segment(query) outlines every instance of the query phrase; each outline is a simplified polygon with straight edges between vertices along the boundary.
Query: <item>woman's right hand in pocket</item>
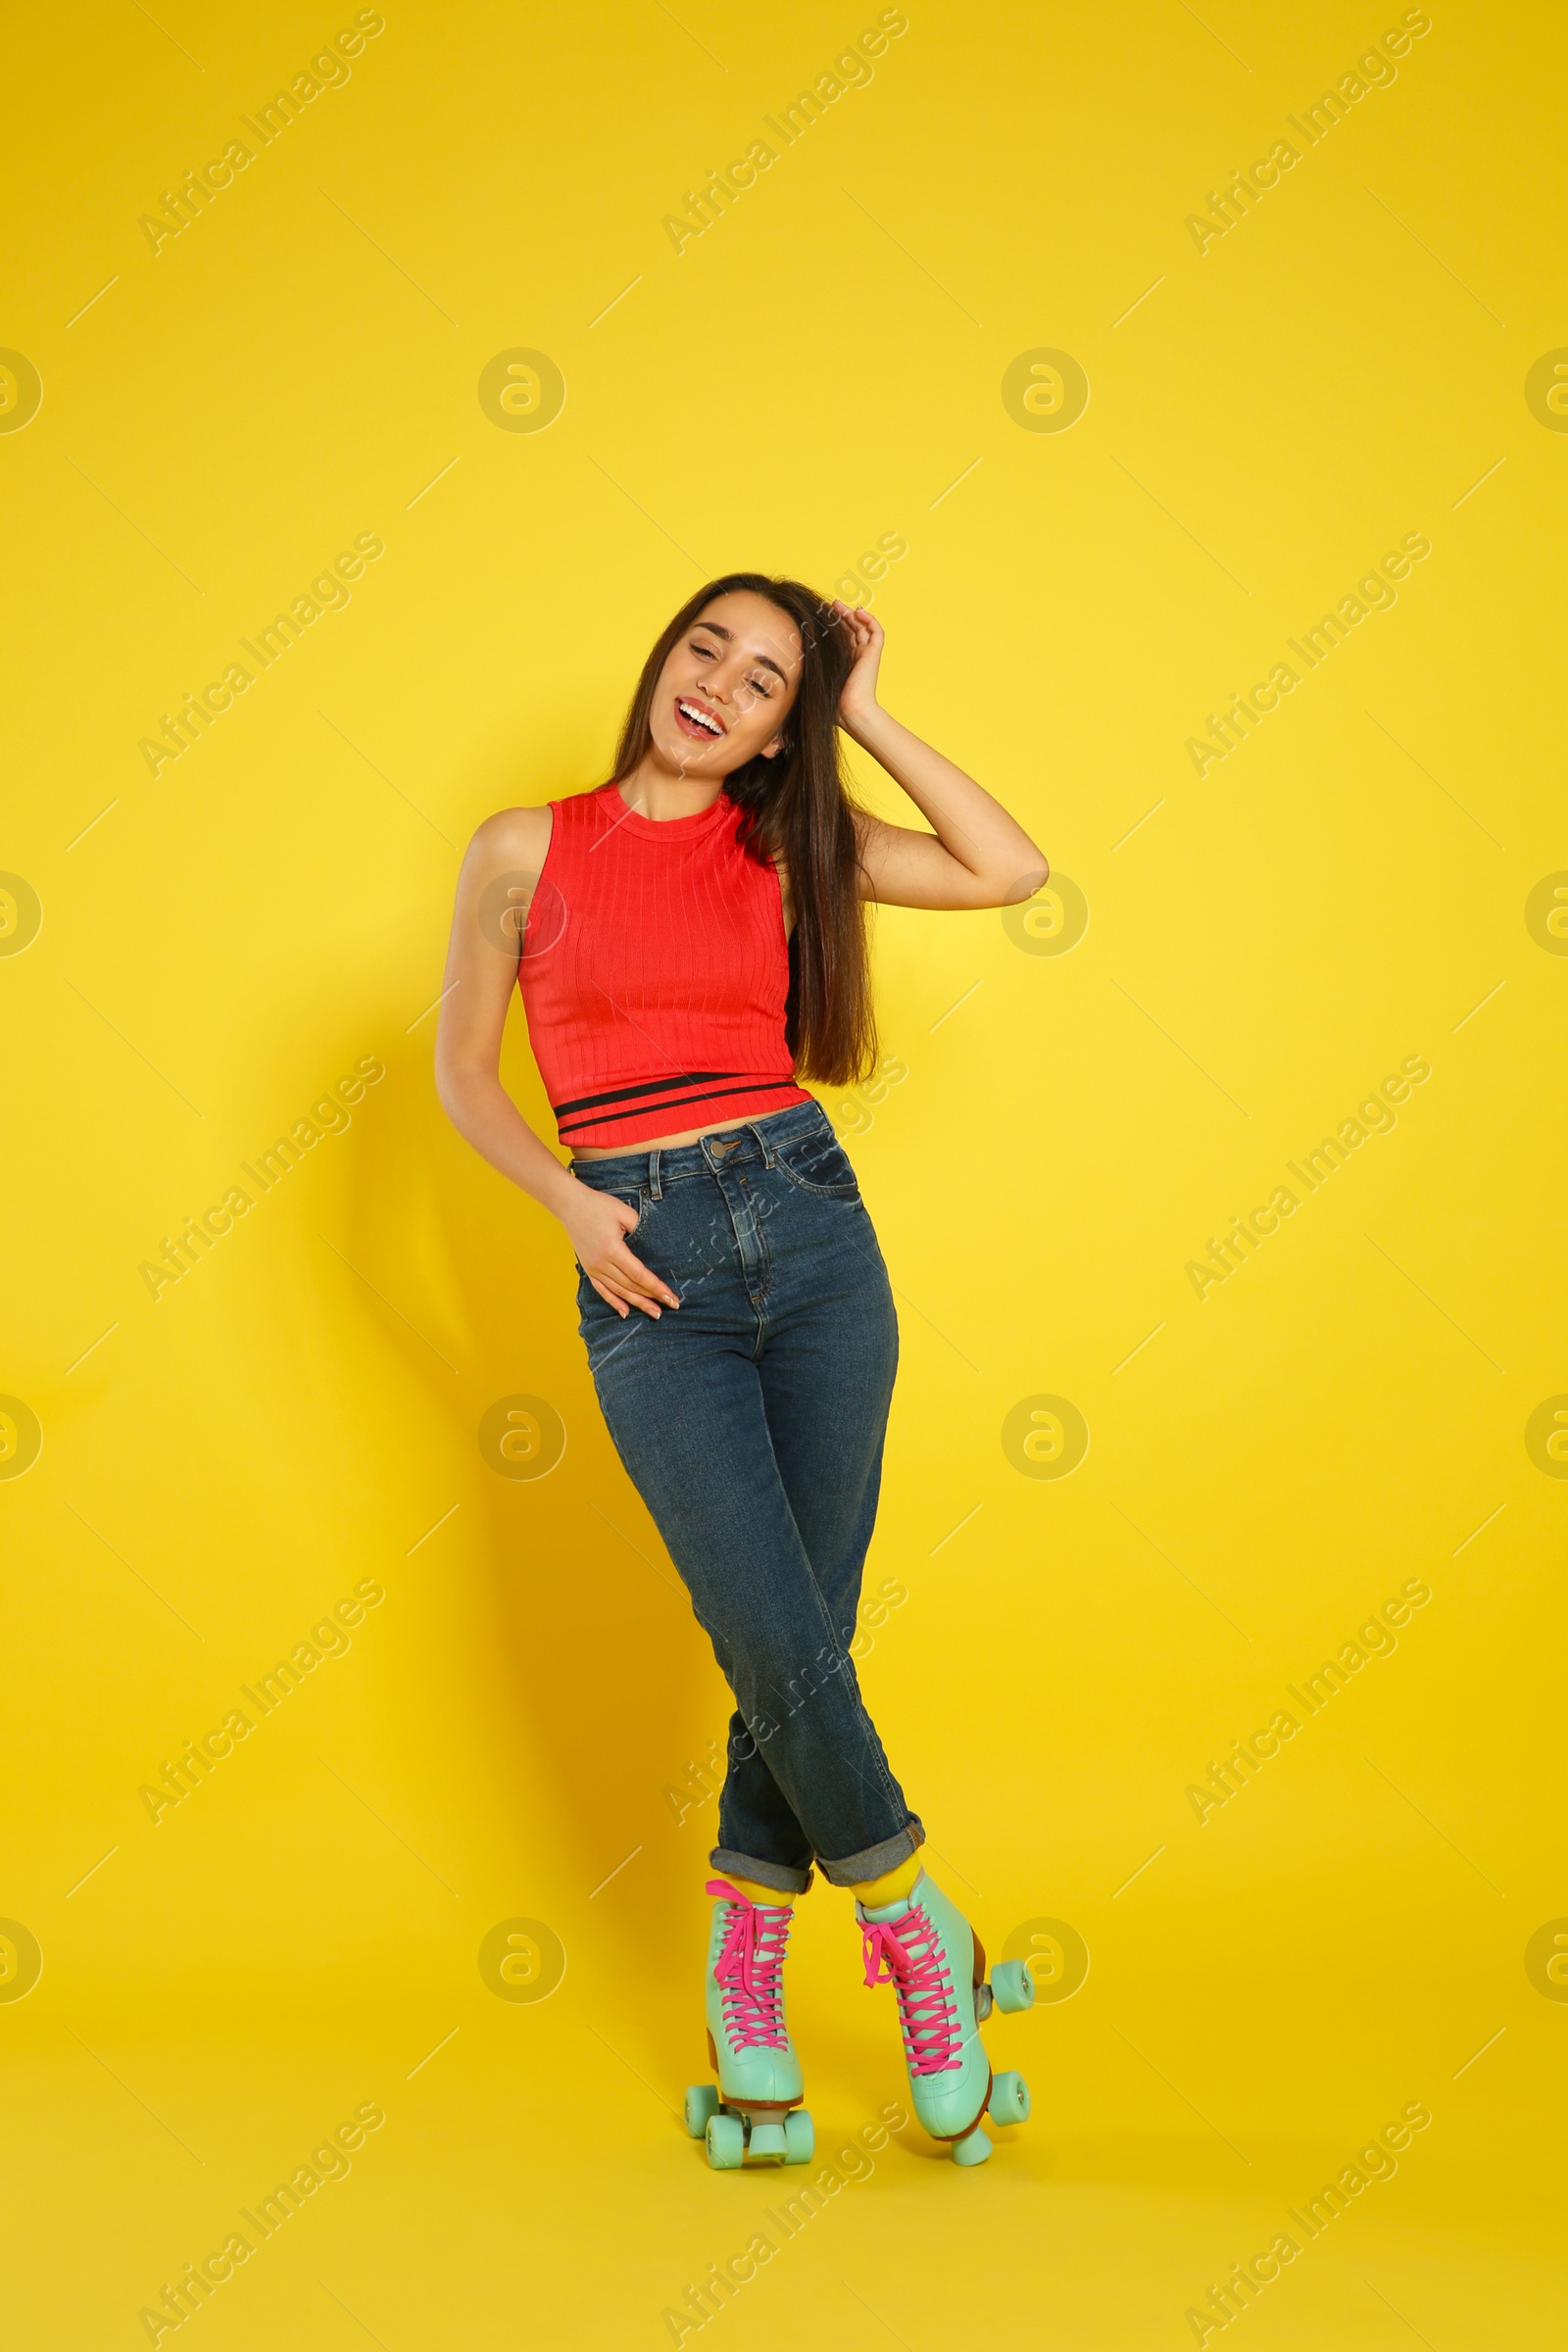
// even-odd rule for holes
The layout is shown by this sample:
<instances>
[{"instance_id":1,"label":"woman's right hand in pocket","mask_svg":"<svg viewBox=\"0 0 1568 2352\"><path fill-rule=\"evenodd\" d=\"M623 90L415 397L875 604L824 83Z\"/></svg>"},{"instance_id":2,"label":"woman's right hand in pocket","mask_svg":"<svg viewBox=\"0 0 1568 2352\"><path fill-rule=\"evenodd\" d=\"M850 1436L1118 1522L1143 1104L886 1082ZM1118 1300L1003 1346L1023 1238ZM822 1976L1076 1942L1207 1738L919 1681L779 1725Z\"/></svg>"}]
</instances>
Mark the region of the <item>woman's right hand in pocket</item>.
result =
<instances>
[{"instance_id":1,"label":"woman's right hand in pocket","mask_svg":"<svg viewBox=\"0 0 1568 2352\"><path fill-rule=\"evenodd\" d=\"M674 1293L634 1254L623 1237L639 1223L640 1211L619 1199L574 1180L574 1196L562 1217L579 1264L595 1292L624 1319L632 1306L658 1320L664 1305L677 1309L680 1302Z\"/></svg>"}]
</instances>

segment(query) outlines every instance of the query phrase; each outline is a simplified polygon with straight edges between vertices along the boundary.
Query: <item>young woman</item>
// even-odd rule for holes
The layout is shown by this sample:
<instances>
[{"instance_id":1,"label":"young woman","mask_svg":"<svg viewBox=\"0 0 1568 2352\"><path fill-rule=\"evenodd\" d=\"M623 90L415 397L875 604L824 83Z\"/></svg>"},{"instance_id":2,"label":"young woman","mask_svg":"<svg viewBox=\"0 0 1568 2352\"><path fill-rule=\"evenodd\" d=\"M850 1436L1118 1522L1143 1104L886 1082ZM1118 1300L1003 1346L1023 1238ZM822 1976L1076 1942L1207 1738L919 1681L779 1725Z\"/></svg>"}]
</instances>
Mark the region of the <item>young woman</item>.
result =
<instances>
[{"instance_id":1,"label":"young woman","mask_svg":"<svg viewBox=\"0 0 1568 2352\"><path fill-rule=\"evenodd\" d=\"M491 816L472 838L460 878L436 1054L442 1105L475 1150L562 1221L576 1252L580 1332L612 1440L664 1539L735 1698L715 1849L706 2012L717 2084L688 2094L687 2122L717 2166L812 2152L800 2064L785 2025L782 1971L793 1902L817 1870L856 1895L868 1983L894 1983L918 2120L968 2164L991 2153L980 2115L1022 2121L1028 2096L1017 2076L992 2077L977 2030L992 2004L1021 2008L1032 1994L1023 1963L993 1972L964 1919L919 1866L924 1831L893 1776L849 1657L876 1503L899 1335L887 1271L851 1164L801 1075L838 1086L865 1075L876 1057L862 901L932 909L992 907L1027 899L1048 877L1045 856L995 798L878 706L881 624L792 580L738 572L708 584L671 619L643 666L610 780L595 790ZM515 984L569 1168L523 1120L498 1077L503 1028ZM907 794L931 830L886 824L853 803L840 766L840 729L871 755Z\"/></svg>"}]
</instances>

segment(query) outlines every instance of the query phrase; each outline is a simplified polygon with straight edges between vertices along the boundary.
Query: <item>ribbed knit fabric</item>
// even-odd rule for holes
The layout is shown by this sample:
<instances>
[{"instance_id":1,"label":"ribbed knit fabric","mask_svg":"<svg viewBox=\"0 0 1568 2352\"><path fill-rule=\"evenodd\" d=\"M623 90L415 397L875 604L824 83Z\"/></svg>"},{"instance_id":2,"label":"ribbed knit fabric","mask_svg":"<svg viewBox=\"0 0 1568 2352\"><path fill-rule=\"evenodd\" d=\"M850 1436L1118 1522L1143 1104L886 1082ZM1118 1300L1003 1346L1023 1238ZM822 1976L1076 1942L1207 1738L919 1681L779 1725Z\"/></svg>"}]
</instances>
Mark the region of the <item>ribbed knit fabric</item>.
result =
<instances>
[{"instance_id":1,"label":"ribbed knit fabric","mask_svg":"<svg viewBox=\"0 0 1568 2352\"><path fill-rule=\"evenodd\" d=\"M746 855L736 838L740 812L725 793L696 815L657 823L628 808L614 783L553 802L553 833L525 929L517 976L533 1049L564 1143L611 1148L811 1100L796 1082L785 1033L789 965L778 874Z\"/></svg>"}]
</instances>

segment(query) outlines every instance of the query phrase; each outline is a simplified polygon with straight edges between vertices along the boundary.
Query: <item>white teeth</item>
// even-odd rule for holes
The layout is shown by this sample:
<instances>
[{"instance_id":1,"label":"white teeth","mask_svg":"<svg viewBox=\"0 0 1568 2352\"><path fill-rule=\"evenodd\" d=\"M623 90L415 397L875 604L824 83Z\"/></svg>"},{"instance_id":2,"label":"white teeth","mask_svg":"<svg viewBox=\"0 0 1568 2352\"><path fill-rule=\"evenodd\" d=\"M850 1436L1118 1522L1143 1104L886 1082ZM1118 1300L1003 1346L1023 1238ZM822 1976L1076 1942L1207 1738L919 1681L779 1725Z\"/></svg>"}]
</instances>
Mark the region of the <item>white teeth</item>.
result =
<instances>
[{"instance_id":1,"label":"white teeth","mask_svg":"<svg viewBox=\"0 0 1568 2352\"><path fill-rule=\"evenodd\" d=\"M684 716L694 723L702 725L716 737L723 732L721 726L706 712L680 698L677 706Z\"/></svg>"}]
</instances>

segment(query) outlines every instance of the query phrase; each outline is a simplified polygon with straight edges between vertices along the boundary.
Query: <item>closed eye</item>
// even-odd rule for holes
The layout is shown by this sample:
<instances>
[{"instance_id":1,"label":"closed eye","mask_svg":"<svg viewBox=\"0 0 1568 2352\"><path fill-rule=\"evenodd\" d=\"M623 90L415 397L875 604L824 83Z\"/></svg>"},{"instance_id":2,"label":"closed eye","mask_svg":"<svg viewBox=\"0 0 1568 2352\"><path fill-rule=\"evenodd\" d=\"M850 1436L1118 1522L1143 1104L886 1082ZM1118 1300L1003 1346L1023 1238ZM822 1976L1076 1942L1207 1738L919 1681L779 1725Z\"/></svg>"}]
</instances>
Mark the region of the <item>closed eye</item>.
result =
<instances>
[{"instance_id":1,"label":"closed eye","mask_svg":"<svg viewBox=\"0 0 1568 2352\"><path fill-rule=\"evenodd\" d=\"M772 700L774 689L764 675L760 676L754 675L746 681L748 687L761 700ZM690 643L690 650L705 659L712 660L718 658L719 649L694 638Z\"/></svg>"}]
</instances>

